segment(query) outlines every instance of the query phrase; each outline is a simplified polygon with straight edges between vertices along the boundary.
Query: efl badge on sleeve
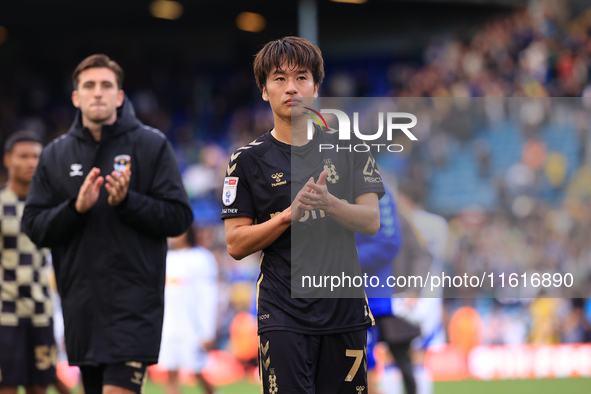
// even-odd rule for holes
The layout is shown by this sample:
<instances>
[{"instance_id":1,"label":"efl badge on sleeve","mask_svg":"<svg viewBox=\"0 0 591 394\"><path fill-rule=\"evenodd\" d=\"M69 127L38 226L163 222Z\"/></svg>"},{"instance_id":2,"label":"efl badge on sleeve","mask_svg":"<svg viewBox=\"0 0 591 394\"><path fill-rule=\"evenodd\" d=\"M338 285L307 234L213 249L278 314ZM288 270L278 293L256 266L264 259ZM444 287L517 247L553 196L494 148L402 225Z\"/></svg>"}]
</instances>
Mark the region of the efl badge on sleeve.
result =
<instances>
[{"instance_id":1,"label":"efl badge on sleeve","mask_svg":"<svg viewBox=\"0 0 591 394\"><path fill-rule=\"evenodd\" d=\"M130 169L131 167L131 157L128 155L117 155L114 159L114 170L120 173L123 169L127 168Z\"/></svg>"},{"instance_id":2,"label":"efl badge on sleeve","mask_svg":"<svg viewBox=\"0 0 591 394\"><path fill-rule=\"evenodd\" d=\"M224 184L222 196L222 200L225 206L229 206L235 201L237 192L237 186L239 178L237 177L225 177Z\"/></svg>"}]
</instances>

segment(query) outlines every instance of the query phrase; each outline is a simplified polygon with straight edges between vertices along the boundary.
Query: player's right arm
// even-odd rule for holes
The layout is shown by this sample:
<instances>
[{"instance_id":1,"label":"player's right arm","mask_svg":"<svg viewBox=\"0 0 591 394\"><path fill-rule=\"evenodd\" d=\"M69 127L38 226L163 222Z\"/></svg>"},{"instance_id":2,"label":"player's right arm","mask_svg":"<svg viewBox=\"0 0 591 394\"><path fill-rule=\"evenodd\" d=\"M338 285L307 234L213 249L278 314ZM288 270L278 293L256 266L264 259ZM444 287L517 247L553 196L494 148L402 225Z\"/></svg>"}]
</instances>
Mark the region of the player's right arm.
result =
<instances>
[{"instance_id":1,"label":"player's right arm","mask_svg":"<svg viewBox=\"0 0 591 394\"><path fill-rule=\"evenodd\" d=\"M46 166L52 161L47 156L51 150L46 148L42 154L28 194L22 220L25 232L38 247L55 247L67 243L82 226L86 219L86 215L77 211L76 207L79 196L75 198L60 201L55 192L50 177L51 169ZM90 203L87 194L91 193L98 174L91 171L86 178L83 187L84 191L82 199L86 201L85 206Z\"/></svg>"},{"instance_id":2,"label":"player's right arm","mask_svg":"<svg viewBox=\"0 0 591 394\"><path fill-rule=\"evenodd\" d=\"M314 183L314 179L310 178L300 191L290 206L267 221L259 224L253 224L253 220L249 217L237 217L225 219L225 229L226 241L229 254L237 260L264 249L272 244L292 223L301 219L305 211L313 208L299 202L299 196L306 191L310 191L309 184Z\"/></svg>"},{"instance_id":3,"label":"player's right arm","mask_svg":"<svg viewBox=\"0 0 591 394\"><path fill-rule=\"evenodd\" d=\"M276 215L272 215L268 220L259 220L255 225L256 211L256 197L265 191L257 189L255 180L258 176L253 174L258 156L250 151L240 149L232 155L226 174L222 196L223 207L222 212L222 218L225 222L225 231L227 248L230 255L235 259L239 260L251 254L265 249L281 236L292 223L301 219L305 211L313 208L299 203L299 198L304 191L311 191L309 185L315 182L311 177L289 206ZM269 213L260 213L264 216Z\"/></svg>"},{"instance_id":4,"label":"player's right arm","mask_svg":"<svg viewBox=\"0 0 591 394\"><path fill-rule=\"evenodd\" d=\"M242 217L230 218L225 220L225 227L226 241L229 254L234 258L239 260L249 255L265 248L272 244L291 224L291 215L288 208L268 221L259 224L253 225L253 219L246 217Z\"/></svg>"}]
</instances>

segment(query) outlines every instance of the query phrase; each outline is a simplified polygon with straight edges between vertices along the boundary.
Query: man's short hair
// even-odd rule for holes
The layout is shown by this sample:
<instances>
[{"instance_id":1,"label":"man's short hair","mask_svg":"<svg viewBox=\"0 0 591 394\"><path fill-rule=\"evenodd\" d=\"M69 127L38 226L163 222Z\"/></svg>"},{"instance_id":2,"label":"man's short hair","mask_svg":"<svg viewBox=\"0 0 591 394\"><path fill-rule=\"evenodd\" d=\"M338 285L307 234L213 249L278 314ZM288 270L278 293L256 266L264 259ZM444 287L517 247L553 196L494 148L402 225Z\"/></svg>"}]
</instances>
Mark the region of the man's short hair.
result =
<instances>
[{"instance_id":1,"label":"man's short hair","mask_svg":"<svg viewBox=\"0 0 591 394\"><path fill-rule=\"evenodd\" d=\"M187 230L186 238L188 243L190 247L195 247L198 245L197 242L197 226L194 222Z\"/></svg>"},{"instance_id":2,"label":"man's short hair","mask_svg":"<svg viewBox=\"0 0 591 394\"><path fill-rule=\"evenodd\" d=\"M275 68L280 69L283 64L287 63L290 68L300 67L304 67L312 73L315 85L321 85L324 78L324 63L320 49L309 41L303 38L292 36L288 36L268 43L259 51L255 57L253 67L256 80L258 86L261 91L265 85L269 74Z\"/></svg>"},{"instance_id":3,"label":"man's short hair","mask_svg":"<svg viewBox=\"0 0 591 394\"><path fill-rule=\"evenodd\" d=\"M26 130L22 130L16 132L9 136L4 145L4 149L5 153L10 153L15 145L20 142L34 142L42 144L42 140L38 134L32 131Z\"/></svg>"},{"instance_id":4,"label":"man's short hair","mask_svg":"<svg viewBox=\"0 0 591 394\"><path fill-rule=\"evenodd\" d=\"M115 74L118 87L120 89L122 88L123 80L123 71L119 64L111 59L107 56L103 54L96 54L88 57L78 64L73 73L72 78L74 89L77 89L79 81L79 76L81 72L87 69L92 68L107 68L113 71Z\"/></svg>"},{"instance_id":5,"label":"man's short hair","mask_svg":"<svg viewBox=\"0 0 591 394\"><path fill-rule=\"evenodd\" d=\"M409 179L402 179L398 184L398 191L402 194L406 196L415 203L420 205L424 204L426 192L426 188L425 185Z\"/></svg>"}]
</instances>

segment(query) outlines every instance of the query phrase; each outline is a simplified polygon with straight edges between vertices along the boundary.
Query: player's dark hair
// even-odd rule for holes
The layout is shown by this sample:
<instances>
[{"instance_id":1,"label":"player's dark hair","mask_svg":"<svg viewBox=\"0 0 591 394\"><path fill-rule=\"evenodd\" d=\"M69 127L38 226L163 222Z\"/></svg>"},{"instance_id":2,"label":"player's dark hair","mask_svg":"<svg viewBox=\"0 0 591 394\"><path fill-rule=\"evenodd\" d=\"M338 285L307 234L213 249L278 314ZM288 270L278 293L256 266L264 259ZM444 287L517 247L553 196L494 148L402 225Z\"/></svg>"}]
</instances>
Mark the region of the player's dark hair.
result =
<instances>
[{"instance_id":1,"label":"player's dark hair","mask_svg":"<svg viewBox=\"0 0 591 394\"><path fill-rule=\"evenodd\" d=\"M42 144L42 140L38 134L32 131L26 130L22 130L16 132L9 136L4 145L4 149L5 153L10 153L16 144L20 142L34 142Z\"/></svg>"},{"instance_id":2,"label":"player's dark hair","mask_svg":"<svg viewBox=\"0 0 591 394\"><path fill-rule=\"evenodd\" d=\"M288 36L268 43L257 53L254 60L253 67L257 85L261 91L265 85L269 74L274 68L280 69L285 62L292 69L299 67L304 67L312 73L315 85L321 85L324 78L324 63L320 49L309 41L303 38L292 36Z\"/></svg>"},{"instance_id":3,"label":"player's dark hair","mask_svg":"<svg viewBox=\"0 0 591 394\"><path fill-rule=\"evenodd\" d=\"M197 245L197 239L196 235L197 235L196 227L193 223L188 229L186 235L186 240L190 247L196 247Z\"/></svg>"},{"instance_id":4,"label":"player's dark hair","mask_svg":"<svg viewBox=\"0 0 591 394\"><path fill-rule=\"evenodd\" d=\"M398 183L398 191L403 194L407 196L409 199L417 204L422 204L424 203L426 191L424 185L406 179L402 180Z\"/></svg>"},{"instance_id":5,"label":"player's dark hair","mask_svg":"<svg viewBox=\"0 0 591 394\"><path fill-rule=\"evenodd\" d=\"M113 71L115 74L118 87L120 89L122 88L123 78L123 71L117 62L113 61L107 56L103 54L96 54L88 57L83 60L78 65L75 69L72 75L72 78L74 89L78 89L79 77L80 73L85 70L91 68L107 68Z\"/></svg>"}]
</instances>

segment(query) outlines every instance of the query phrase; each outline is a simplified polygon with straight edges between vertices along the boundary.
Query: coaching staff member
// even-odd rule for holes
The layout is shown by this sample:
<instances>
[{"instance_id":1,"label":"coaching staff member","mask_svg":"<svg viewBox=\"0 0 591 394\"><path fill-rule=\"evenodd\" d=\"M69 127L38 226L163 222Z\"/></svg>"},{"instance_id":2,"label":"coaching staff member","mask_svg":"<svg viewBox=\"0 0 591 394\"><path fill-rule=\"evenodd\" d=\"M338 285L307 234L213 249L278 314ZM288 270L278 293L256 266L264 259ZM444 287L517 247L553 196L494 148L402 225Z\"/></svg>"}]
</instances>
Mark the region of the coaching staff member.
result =
<instances>
[{"instance_id":1,"label":"coaching staff member","mask_svg":"<svg viewBox=\"0 0 591 394\"><path fill-rule=\"evenodd\" d=\"M123 71L118 64L104 55L93 55L83 60L74 71L72 101L79 111L69 132L50 143L42 153L26 203L23 219L27 235L40 247L51 247L59 292L62 298L67 352L70 364L80 366L86 394L121 394L142 391L147 365L157 362L160 347L164 300L166 237L180 235L190 226L193 217L173 150L162 133L139 122L132 106L122 90Z\"/></svg>"}]
</instances>

